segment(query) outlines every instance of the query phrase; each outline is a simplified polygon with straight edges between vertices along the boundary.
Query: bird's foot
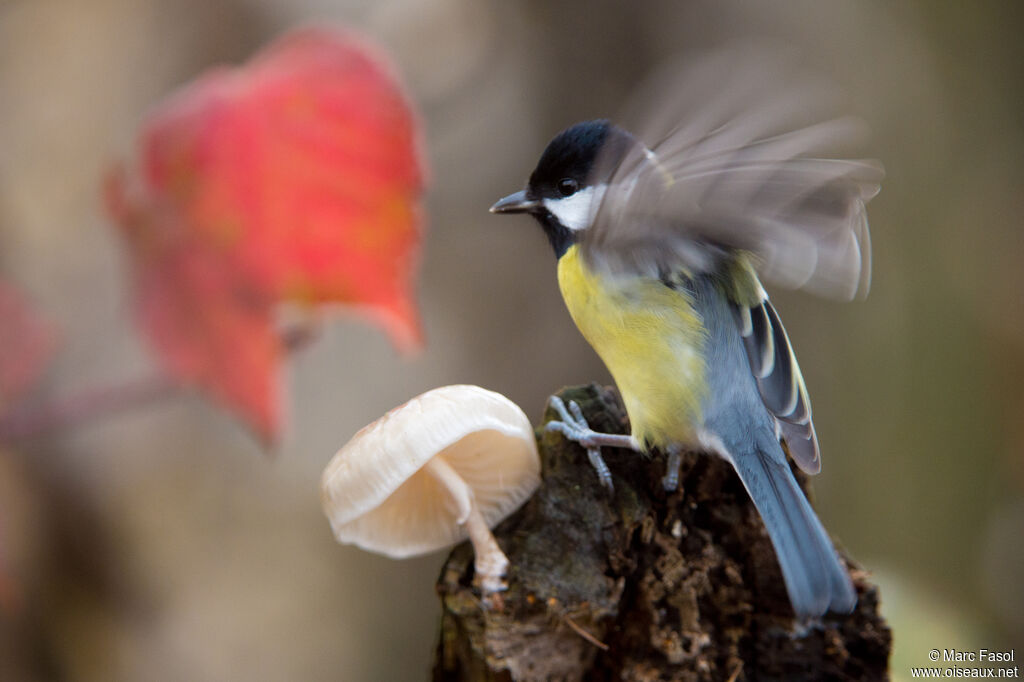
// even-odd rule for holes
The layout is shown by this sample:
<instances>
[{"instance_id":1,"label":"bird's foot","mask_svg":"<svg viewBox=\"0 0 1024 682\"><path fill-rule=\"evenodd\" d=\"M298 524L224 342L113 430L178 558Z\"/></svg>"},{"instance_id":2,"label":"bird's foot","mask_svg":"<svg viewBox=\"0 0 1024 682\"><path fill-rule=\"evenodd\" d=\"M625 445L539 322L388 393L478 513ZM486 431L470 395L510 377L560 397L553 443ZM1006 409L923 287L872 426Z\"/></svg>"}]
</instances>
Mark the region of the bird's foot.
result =
<instances>
[{"instance_id":1,"label":"bird's foot","mask_svg":"<svg viewBox=\"0 0 1024 682\"><path fill-rule=\"evenodd\" d=\"M611 495L615 492L610 471L603 459L600 450L602 446L627 448L635 450L640 449L635 440L629 435L598 433L590 428L576 401L570 401L567 407L564 401L557 396L551 396L550 403L562 419L549 421L544 428L549 431L558 431L568 439L576 442L586 449L591 464L598 476L600 482Z\"/></svg>"},{"instance_id":2,"label":"bird's foot","mask_svg":"<svg viewBox=\"0 0 1024 682\"><path fill-rule=\"evenodd\" d=\"M680 472L681 456L681 451L679 447L675 446L671 446L668 450L667 455L666 472L662 479L662 483L663 489L667 492L673 492L678 489Z\"/></svg>"}]
</instances>

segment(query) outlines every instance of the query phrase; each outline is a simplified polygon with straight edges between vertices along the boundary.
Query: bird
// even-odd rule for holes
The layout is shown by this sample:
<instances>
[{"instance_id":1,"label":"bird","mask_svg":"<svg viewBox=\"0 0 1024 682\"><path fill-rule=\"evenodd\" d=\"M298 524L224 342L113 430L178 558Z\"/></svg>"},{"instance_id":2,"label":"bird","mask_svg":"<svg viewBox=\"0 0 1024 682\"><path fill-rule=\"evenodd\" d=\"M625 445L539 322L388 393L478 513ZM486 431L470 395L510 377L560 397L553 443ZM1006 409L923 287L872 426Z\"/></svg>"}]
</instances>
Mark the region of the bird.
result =
<instances>
[{"instance_id":1,"label":"bird","mask_svg":"<svg viewBox=\"0 0 1024 682\"><path fill-rule=\"evenodd\" d=\"M668 109L656 109L637 136L604 118L568 126L548 143L523 189L499 200L489 211L500 214L529 213L540 225L556 255L558 286L573 321L612 374L630 420L631 434L601 434L590 429L578 405L551 398L559 418L546 425L585 446L601 483L613 493L613 478L600 453L601 446L667 453L665 490L677 489L681 451L706 450L727 460L734 468L764 522L777 557L793 611L801 620L854 610L858 598L848 572L790 468L786 452L805 473L817 474L821 460L807 389L789 339L760 279L845 300L866 295L870 277L870 244L865 204L879 191L883 167L875 160L830 158L830 149L862 138L863 124L849 116L825 116L834 103L831 90L793 66L792 58L740 49L690 61L679 78L669 81Z\"/></svg>"}]
</instances>

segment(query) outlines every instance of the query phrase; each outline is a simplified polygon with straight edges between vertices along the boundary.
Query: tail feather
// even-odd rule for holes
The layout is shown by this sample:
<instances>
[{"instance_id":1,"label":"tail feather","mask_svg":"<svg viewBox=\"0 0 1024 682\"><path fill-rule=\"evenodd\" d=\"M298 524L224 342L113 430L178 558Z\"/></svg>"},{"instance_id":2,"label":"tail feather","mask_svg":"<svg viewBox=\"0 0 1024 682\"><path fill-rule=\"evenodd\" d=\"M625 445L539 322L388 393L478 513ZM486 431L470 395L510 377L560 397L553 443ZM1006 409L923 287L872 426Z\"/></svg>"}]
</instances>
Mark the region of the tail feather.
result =
<instances>
[{"instance_id":1,"label":"tail feather","mask_svg":"<svg viewBox=\"0 0 1024 682\"><path fill-rule=\"evenodd\" d=\"M780 446L775 443L779 453L764 452L730 453L730 459L762 518L774 547L794 611L800 617L818 617L829 611L848 613L856 606L856 593L849 576L821 523L814 512L790 470Z\"/></svg>"}]
</instances>

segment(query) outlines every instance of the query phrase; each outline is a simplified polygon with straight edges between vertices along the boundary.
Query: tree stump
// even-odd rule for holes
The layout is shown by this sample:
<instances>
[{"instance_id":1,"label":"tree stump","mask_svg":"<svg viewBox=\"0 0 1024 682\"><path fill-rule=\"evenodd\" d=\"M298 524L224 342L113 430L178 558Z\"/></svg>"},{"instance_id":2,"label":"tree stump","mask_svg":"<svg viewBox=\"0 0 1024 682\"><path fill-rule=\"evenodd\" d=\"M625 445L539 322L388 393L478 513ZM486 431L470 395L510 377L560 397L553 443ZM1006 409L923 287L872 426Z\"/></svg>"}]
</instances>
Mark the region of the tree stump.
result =
<instances>
[{"instance_id":1,"label":"tree stump","mask_svg":"<svg viewBox=\"0 0 1024 682\"><path fill-rule=\"evenodd\" d=\"M436 585L443 604L442 628L433 673L434 681L479 680L886 680L892 633L878 612L878 592L861 569L845 557L860 599L850 615L829 614L811 622L795 620L774 552L760 517L728 462L704 453L684 454L678 491L666 494L659 481L665 472L665 458L606 448L603 453L613 475L615 494L611 497L600 485L583 449L560 435L538 431L543 474L542 485L525 506L496 528L495 535L511 561L507 591L483 599L473 585L473 554L468 542L454 548ZM614 389L592 385L565 389L560 394L565 401L576 400L595 431L628 433L626 414ZM806 476L796 473L806 491ZM544 421L556 417L549 408Z\"/></svg>"}]
</instances>

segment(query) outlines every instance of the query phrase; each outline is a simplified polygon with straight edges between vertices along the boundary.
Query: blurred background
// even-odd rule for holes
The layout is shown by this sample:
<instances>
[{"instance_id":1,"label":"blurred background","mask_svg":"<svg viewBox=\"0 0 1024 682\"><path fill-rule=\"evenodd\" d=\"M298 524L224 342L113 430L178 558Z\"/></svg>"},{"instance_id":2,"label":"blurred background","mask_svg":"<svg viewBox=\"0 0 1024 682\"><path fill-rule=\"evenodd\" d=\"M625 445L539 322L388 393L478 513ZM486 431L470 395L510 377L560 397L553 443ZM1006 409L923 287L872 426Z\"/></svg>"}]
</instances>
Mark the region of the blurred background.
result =
<instances>
[{"instance_id":1,"label":"blurred background","mask_svg":"<svg viewBox=\"0 0 1024 682\"><path fill-rule=\"evenodd\" d=\"M539 420L547 395L564 385L609 378L574 328L558 295L551 249L532 221L489 216L492 201L520 188L549 137L573 121L616 114L638 81L666 56L749 36L797 44L812 63L849 93L849 109L871 123L870 155L883 160L888 176L870 208L875 264L872 293L866 302L843 305L773 290L813 396L825 467L814 486L823 523L878 580L897 644L892 675L901 680L935 648L1015 648L1024 656L1024 335L1024 128L1021 124L1024 6L1012 0L971 3L653 1L648 3L432 0L0 0L0 276L16 282L62 330L63 346L41 390L54 397L147 372L155 361L131 322L124 252L101 206L100 179L111 161L128 155L144 113L170 91L215 63L237 63L294 24L327 21L350 25L388 50L423 115L431 179L419 295L428 340L423 354L400 358L377 328L343 317L286 367L288 428L276 456L268 456L234 419L197 396L177 398L0 450L0 542L17 591L0 614L0 677L4 680L417 680L428 675L440 609L432 587L445 554L400 563L335 544L319 506L318 477L329 458L358 428L414 395L439 385L468 382L503 392Z\"/></svg>"}]
</instances>

